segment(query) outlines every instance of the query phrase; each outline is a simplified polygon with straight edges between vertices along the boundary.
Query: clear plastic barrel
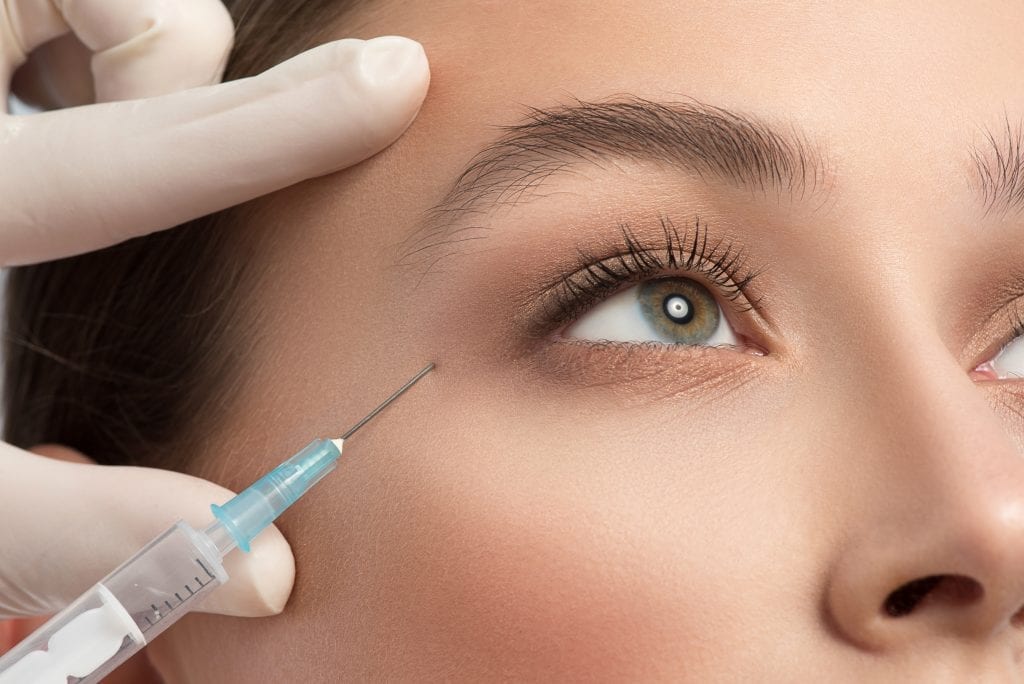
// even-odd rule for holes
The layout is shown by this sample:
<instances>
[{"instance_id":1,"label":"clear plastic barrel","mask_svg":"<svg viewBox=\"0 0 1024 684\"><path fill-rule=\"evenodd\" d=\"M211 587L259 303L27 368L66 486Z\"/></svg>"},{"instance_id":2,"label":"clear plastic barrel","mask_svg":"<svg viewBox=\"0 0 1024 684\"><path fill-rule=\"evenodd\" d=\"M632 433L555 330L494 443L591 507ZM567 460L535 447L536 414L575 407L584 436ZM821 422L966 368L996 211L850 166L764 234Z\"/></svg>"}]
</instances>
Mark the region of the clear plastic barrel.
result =
<instances>
[{"instance_id":1,"label":"clear plastic barrel","mask_svg":"<svg viewBox=\"0 0 1024 684\"><path fill-rule=\"evenodd\" d=\"M179 521L9 652L0 658L0 684L60 684L97 682L200 603L209 592L227 580L218 550L208 537Z\"/></svg>"}]
</instances>

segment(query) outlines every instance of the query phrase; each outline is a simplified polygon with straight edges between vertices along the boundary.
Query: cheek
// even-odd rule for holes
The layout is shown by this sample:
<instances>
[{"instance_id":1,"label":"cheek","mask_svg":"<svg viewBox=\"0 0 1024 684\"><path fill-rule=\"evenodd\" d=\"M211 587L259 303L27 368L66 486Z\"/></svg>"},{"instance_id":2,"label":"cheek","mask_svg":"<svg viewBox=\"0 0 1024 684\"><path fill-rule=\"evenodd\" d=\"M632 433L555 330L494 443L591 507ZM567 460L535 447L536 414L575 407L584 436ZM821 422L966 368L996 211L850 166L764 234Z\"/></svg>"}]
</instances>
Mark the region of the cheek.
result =
<instances>
[{"instance_id":1,"label":"cheek","mask_svg":"<svg viewBox=\"0 0 1024 684\"><path fill-rule=\"evenodd\" d=\"M622 676L640 676L635 665L651 658L650 647L666 629L679 629L665 613L661 593L621 537L621 528L608 529L588 495L558 485L544 473L521 469L516 473L448 472L450 489L434 489L409 506L408 519L418 521L413 530L401 523L383 532L392 545L381 562L396 568L386 592L393 600L382 620L403 633L400 638L415 662L446 662L462 673L476 671L483 678L515 671L517 677L549 676L555 672L571 672L578 676L617 673Z\"/></svg>"},{"instance_id":2,"label":"cheek","mask_svg":"<svg viewBox=\"0 0 1024 684\"><path fill-rule=\"evenodd\" d=\"M674 619L674 609L663 600L664 585L654 581L632 547L645 541L622 539L622 522L610 528L593 496L593 488L557 478L554 471L523 460L524 455L506 451L501 456L518 467L487 466L489 459L447 452L434 458L420 452L419 467L392 474L385 489L388 500L362 531L341 531L338 563L318 562L315 572L329 584L342 603L320 611L324 618L343 622L359 614L360 628L343 627L356 640L350 658L364 658L389 643L385 661L365 664L383 675L395 676L434 667L466 677L491 678L511 673L529 678L571 671L575 676L642 675L637 665L652 660L651 645L663 642L667 630L681 638L683 629Z\"/></svg>"},{"instance_id":3,"label":"cheek","mask_svg":"<svg viewBox=\"0 0 1024 684\"><path fill-rule=\"evenodd\" d=\"M474 679L551 677L554 672L585 678L649 679L665 668L681 671L703 657L720 665L731 641L742 642L748 631L740 627L753 594L763 604L778 600L765 589L740 580L762 573L764 555L742 553L747 534L756 539L757 532L727 491L716 502L711 492L729 487L691 476L692 491L676 476L684 456L648 453L643 445L610 449L602 436L575 435L570 449L561 444L564 431L532 414L526 422L535 430L510 442L498 438L518 422L515 407L490 415L477 404L471 435L464 426L432 424L428 444L393 436L352 453L346 477L331 482L331 502L321 501L319 510L289 522L306 530L319 526L331 528L318 543L297 546L300 579L291 609L320 631L302 638L305 645L316 643L350 676L405 677L430 671ZM775 559L779 574L789 569L781 559Z\"/></svg>"}]
</instances>

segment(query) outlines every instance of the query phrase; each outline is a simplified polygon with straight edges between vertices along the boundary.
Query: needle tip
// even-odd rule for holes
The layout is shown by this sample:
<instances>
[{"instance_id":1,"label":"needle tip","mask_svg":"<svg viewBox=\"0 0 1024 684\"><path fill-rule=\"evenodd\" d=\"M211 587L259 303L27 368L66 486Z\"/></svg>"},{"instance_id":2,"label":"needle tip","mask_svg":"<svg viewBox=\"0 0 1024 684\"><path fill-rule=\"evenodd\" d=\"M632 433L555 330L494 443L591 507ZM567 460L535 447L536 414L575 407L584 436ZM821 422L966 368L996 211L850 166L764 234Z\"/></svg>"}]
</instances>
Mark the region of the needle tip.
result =
<instances>
[{"instance_id":1,"label":"needle tip","mask_svg":"<svg viewBox=\"0 0 1024 684\"><path fill-rule=\"evenodd\" d=\"M347 431L337 440L332 440L340 449L340 443L349 437L410 388L425 375L435 368L435 362L430 362L414 376L382 402L368 414Z\"/></svg>"}]
</instances>

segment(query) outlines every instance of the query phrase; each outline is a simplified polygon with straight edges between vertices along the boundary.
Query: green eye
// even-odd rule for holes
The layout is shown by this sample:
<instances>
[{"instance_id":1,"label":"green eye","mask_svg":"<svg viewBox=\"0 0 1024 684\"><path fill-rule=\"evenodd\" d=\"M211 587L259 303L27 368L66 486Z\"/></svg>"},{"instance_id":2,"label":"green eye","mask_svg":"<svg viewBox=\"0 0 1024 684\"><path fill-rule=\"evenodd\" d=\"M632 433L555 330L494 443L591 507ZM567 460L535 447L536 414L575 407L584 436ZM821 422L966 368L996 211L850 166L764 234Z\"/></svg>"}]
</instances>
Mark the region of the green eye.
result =
<instances>
[{"instance_id":1,"label":"green eye","mask_svg":"<svg viewBox=\"0 0 1024 684\"><path fill-rule=\"evenodd\" d=\"M692 280L680 278L667 278L648 281L639 285L637 296L641 312L653 329L673 342L681 344L706 344L717 330L721 320L719 306L713 295L702 285Z\"/></svg>"},{"instance_id":2,"label":"green eye","mask_svg":"<svg viewBox=\"0 0 1024 684\"><path fill-rule=\"evenodd\" d=\"M627 342L657 342L667 344L702 346L740 345L738 338L729 325L716 298L705 286L694 280L686 278L660 278L642 282L599 303L582 316L565 331L564 336L580 339Z\"/></svg>"}]
</instances>

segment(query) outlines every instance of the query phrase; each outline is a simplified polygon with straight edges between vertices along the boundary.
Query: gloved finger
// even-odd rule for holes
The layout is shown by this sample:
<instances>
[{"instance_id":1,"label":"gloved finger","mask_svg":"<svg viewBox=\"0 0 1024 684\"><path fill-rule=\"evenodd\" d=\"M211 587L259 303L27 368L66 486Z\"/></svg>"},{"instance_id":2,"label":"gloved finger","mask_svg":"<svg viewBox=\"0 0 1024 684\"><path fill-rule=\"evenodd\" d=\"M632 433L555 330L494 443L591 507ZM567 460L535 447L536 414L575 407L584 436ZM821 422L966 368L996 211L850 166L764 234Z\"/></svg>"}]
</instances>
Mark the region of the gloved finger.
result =
<instances>
[{"instance_id":1,"label":"gloved finger","mask_svg":"<svg viewBox=\"0 0 1024 684\"><path fill-rule=\"evenodd\" d=\"M255 77L144 100L104 104L0 120L0 147L6 170L0 169L0 197L4 206L0 235L2 265L23 264L85 252L168 227L237 204L309 178L339 170L367 158L396 140L416 116L429 84L429 68L421 44L405 38L390 36L367 41L348 39L318 46Z\"/></svg>"},{"instance_id":2,"label":"gloved finger","mask_svg":"<svg viewBox=\"0 0 1024 684\"><path fill-rule=\"evenodd\" d=\"M209 504L228 501L233 493L210 482L179 473L148 468L101 466L66 462L39 456L0 442L0 550L0 618L46 614L58 611L180 518L200 529L212 520ZM280 613L288 599L294 579L294 560L289 545L276 527L270 526L254 540L250 553L234 552L224 559L230 581L210 594L198 610L233 615L254 617Z\"/></svg>"},{"instance_id":3,"label":"gloved finger","mask_svg":"<svg viewBox=\"0 0 1024 684\"><path fill-rule=\"evenodd\" d=\"M70 31L92 52L91 67L97 101L108 101L148 97L219 82L233 41L233 27L229 13L219 0L63 0L7 0L0 4L0 41L7 49L1 50L8 73L40 45ZM8 27L5 37L2 26Z\"/></svg>"}]
</instances>

